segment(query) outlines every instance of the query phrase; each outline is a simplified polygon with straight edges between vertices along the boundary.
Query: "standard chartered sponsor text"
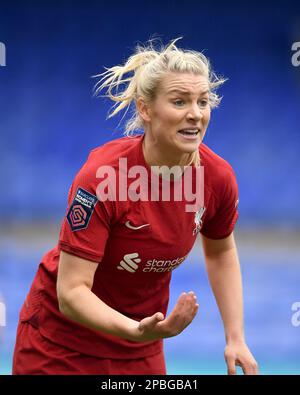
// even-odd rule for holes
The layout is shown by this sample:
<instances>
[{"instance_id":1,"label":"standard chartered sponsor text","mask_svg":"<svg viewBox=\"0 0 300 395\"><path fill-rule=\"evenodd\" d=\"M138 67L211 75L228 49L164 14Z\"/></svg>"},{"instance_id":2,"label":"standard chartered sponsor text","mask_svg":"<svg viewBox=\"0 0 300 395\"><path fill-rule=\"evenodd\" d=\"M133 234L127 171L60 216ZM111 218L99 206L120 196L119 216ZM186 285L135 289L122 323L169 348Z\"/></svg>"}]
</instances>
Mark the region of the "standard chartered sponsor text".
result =
<instances>
[{"instance_id":1,"label":"standard chartered sponsor text","mask_svg":"<svg viewBox=\"0 0 300 395\"><path fill-rule=\"evenodd\" d=\"M186 256L172 260L159 260L155 259L149 260L146 263L144 269L143 267L143 272L159 272L157 273L172 271L175 269L186 259L187 255Z\"/></svg>"}]
</instances>

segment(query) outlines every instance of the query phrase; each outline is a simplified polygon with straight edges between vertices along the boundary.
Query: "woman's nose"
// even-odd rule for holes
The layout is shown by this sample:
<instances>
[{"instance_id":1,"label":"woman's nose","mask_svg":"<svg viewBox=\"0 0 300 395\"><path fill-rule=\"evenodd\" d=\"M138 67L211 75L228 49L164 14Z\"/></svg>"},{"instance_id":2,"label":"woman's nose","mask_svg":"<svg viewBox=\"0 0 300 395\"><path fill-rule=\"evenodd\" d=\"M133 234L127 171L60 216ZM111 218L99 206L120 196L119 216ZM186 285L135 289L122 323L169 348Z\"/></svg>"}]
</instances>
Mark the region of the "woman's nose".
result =
<instances>
[{"instance_id":1,"label":"woman's nose","mask_svg":"<svg viewBox=\"0 0 300 395\"><path fill-rule=\"evenodd\" d=\"M187 115L187 119L199 120L202 119L203 115L201 109L200 109L198 104L196 105L191 106Z\"/></svg>"}]
</instances>

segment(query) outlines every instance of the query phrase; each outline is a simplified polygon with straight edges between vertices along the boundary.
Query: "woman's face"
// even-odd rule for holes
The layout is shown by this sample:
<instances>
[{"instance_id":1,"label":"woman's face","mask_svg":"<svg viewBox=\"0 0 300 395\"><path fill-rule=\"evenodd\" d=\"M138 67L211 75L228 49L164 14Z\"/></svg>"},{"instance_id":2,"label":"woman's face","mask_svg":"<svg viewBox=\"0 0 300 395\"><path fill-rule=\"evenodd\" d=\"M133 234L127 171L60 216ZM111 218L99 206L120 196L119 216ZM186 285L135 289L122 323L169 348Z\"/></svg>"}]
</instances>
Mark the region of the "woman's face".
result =
<instances>
[{"instance_id":1,"label":"woman's face","mask_svg":"<svg viewBox=\"0 0 300 395\"><path fill-rule=\"evenodd\" d=\"M209 84L207 80L204 76L187 73L167 73L159 85L155 99L149 104L141 107L144 121L145 121L145 130L147 138L152 142L152 146L158 146L159 150L168 153L168 156L181 157L185 154L189 154L197 150L205 134L210 119L209 92Z\"/></svg>"}]
</instances>

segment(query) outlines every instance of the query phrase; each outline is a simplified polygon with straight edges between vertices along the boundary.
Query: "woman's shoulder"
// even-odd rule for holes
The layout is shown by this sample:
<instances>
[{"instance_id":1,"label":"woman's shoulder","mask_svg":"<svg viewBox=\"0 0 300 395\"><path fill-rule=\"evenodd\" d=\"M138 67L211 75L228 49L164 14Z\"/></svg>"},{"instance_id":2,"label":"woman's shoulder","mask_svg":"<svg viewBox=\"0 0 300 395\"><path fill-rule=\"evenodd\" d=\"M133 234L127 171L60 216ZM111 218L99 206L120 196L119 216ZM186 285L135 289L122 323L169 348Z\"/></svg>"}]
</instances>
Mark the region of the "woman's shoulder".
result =
<instances>
[{"instance_id":1,"label":"woman's shoulder","mask_svg":"<svg viewBox=\"0 0 300 395\"><path fill-rule=\"evenodd\" d=\"M235 208L234 204L237 204L238 198L238 186L235 172L229 162L220 156L211 149L205 145L201 143L200 152L201 165L204 166L204 178L205 186L215 198L211 199L215 211L217 207L230 204Z\"/></svg>"},{"instance_id":2,"label":"woman's shoulder","mask_svg":"<svg viewBox=\"0 0 300 395\"><path fill-rule=\"evenodd\" d=\"M235 173L232 167L229 162L216 153L206 145L201 144L200 149L200 153L201 165L204 166L204 172L205 184L212 192L218 199L223 196L226 191L237 191L237 181Z\"/></svg>"},{"instance_id":3,"label":"woman's shoulder","mask_svg":"<svg viewBox=\"0 0 300 395\"><path fill-rule=\"evenodd\" d=\"M229 174L234 175L234 171L232 167L229 162L219 155L206 145L202 143L200 146L200 153L201 165L205 168L207 172L212 173L216 176L221 176L219 177Z\"/></svg>"},{"instance_id":4,"label":"woman's shoulder","mask_svg":"<svg viewBox=\"0 0 300 395\"><path fill-rule=\"evenodd\" d=\"M120 158L126 158L129 166L131 163L136 161L137 153L139 149L139 144L140 140L137 135L136 137L122 137L108 142L91 150L87 159L76 174L77 179L94 182L100 174L107 172L111 169L113 171L118 171L120 162L119 161Z\"/></svg>"},{"instance_id":5,"label":"woman's shoulder","mask_svg":"<svg viewBox=\"0 0 300 395\"><path fill-rule=\"evenodd\" d=\"M137 151L138 153L140 139L138 135L134 137L123 137L109 141L100 146L96 147L89 152L88 157L86 161L82 167L82 169L88 172L97 170L100 166L109 166L115 169L119 167L119 158L127 158L128 162L135 159Z\"/></svg>"},{"instance_id":6,"label":"woman's shoulder","mask_svg":"<svg viewBox=\"0 0 300 395\"><path fill-rule=\"evenodd\" d=\"M119 158L125 157L129 159L136 153L139 147L140 140L141 136L127 137L127 136L112 140L106 143L91 150L87 161L92 161L98 164L107 165L117 165L119 161Z\"/></svg>"}]
</instances>

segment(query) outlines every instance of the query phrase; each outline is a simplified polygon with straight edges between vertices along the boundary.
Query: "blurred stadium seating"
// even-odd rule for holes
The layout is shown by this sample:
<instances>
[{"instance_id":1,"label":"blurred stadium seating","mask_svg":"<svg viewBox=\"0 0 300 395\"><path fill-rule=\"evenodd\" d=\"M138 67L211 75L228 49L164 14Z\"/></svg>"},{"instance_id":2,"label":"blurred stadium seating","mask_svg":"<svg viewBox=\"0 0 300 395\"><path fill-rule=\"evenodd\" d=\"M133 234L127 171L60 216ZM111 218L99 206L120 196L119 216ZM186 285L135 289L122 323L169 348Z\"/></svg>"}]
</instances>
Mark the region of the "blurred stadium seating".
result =
<instances>
[{"instance_id":1,"label":"blurred stadium seating","mask_svg":"<svg viewBox=\"0 0 300 395\"><path fill-rule=\"evenodd\" d=\"M246 332L249 343L261 366L262 373L273 374L299 373L300 328L291 325L291 305L299 299L300 257L299 207L300 185L299 159L300 139L300 69L291 64L292 42L300 41L300 7L297 1L257 2L215 1L211 4L189 0L185 2L153 2L116 2L112 4L94 1L28 2L0 1L0 39L7 47L7 65L0 68L0 166L1 195L5 198L0 207L0 294L6 304L7 326L0 328L0 373L9 373L18 313L41 257L56 242L60 223L65 212L68 188L91 149L122 135L122 124L118 126L119 119L105 120L110 104L107 100L92 98L93 75L108 67L122 62L131 54L136 42L144 42L157 32L165 43L174 37L185 36L177 45L190 49L202 50L211 60L216 72L229 79L219 93L224 97L221 105L214 113L204 142L231 163L236 173L240 190L239 221L236 231L244 279ZM200 247L196 245L187 262L174 273L170 305L174 303L181 291L193 289L197 292L200 303L199 315L191 327L177 338L168 340L165 345L169 373L226 373L223 357L224 342L221 321L206 276Z\"/></svg>"}]
</instances>

